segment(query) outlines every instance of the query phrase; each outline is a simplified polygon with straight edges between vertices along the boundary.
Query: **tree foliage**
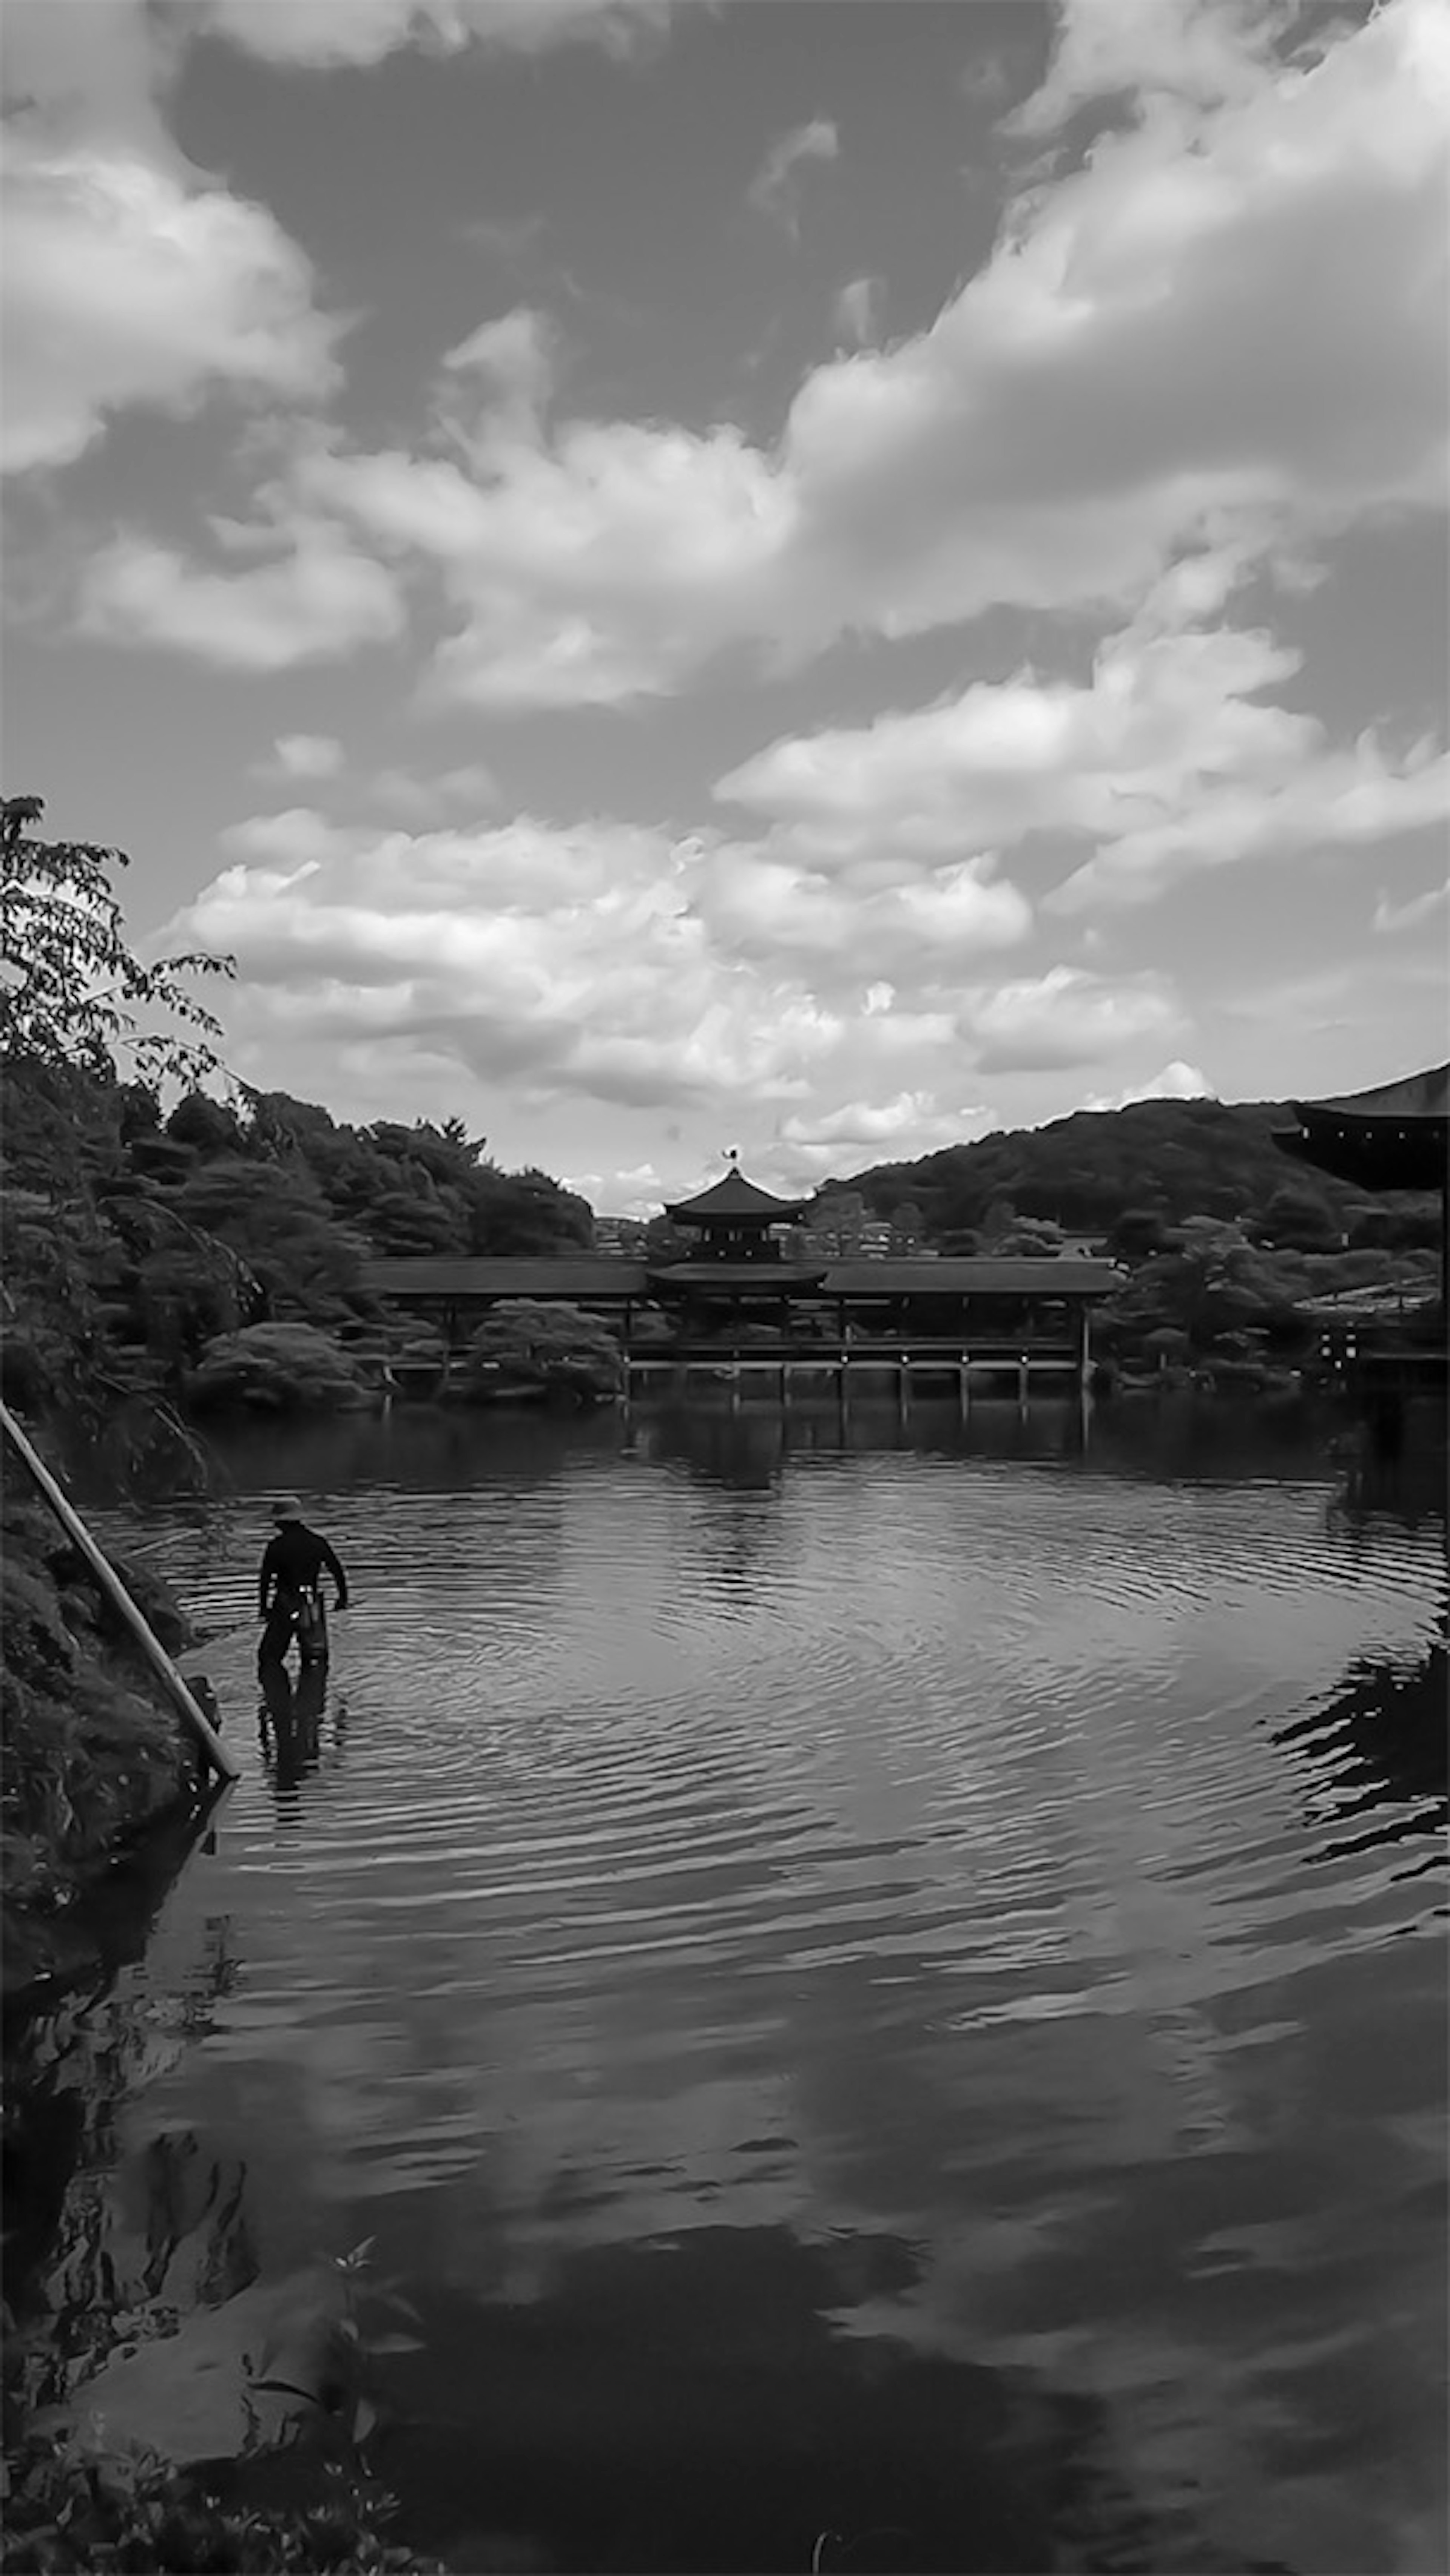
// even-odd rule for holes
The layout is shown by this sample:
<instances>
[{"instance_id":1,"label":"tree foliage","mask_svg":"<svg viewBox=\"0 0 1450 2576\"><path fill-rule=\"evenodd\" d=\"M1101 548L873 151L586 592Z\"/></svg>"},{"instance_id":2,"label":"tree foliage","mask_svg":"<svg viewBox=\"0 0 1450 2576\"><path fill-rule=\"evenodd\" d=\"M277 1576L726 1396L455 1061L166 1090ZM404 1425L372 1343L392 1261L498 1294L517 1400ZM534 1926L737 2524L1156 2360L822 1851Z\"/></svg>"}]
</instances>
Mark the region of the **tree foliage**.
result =
<instances>
[{"instance_id":1,"label":"tree foliage","mask_svg":"<svg viewBox=\"0 0 1450 2576\"><path fill-rule=\"evenodd\" d=\"M484 1392L498 1379L590 1401L616 1394L621 1383L622 1365L618 1341L601 1319L572 1303L522 1298L499 1301L473 1338L469 1354L469 1375L475 1392Z\"/></svg>"},{"instance_id":2,"label":"tree foliage","mask_svg":"<svg viewBox=\"0 0 1450 2576\"><path fill-rule=\"evenodd\" d=\"M1079 1112L1036 1129L998 1133L906 1163L883 1164L856 1175L851 1185L879 1215L887 1215L907 1195L920 1205L930 1241L944 1252L970 1232L989 1242L1017 1219L1048 1220L1067 1231L1111 1236L1113 1249L1132 1259L1162 1248L1169 1231L1199 1216L1242 1225L1255 1239L1277 1248L1314 1249L1386 1239L1386 1206L1400 1211L1396 1240L1429 1246L1438 1240L1439 1210L1433 1197L1373 1199L1309 1165L1291 1163L1272 1138L1293 1121L1287 1104L1192 1100L1140 1102L1116 1112ZM838 1197L845 1184L827 1180L820 1197Z\"/></svg>"},{"instance_id":3,"label":"tree foliage","mask_svg":"<svg viewBox=\"0 0 1450 2576\"><path fill-rule=\"evenodd\" d=\"M147 967L130 947L111 875L129 863L123 851L98 843L48 840L40 836L44 800L22 796L0 800L0 1055L46 1065L76 1067L100 1078L115 1077L122 1066L146 1085L167 1078L198 1084L221 1070L212 1041L221 1035L219 1023L193 992L187 978L230 974L231 962L201 951L181 952Z\"/></svg>"}]
</instances>

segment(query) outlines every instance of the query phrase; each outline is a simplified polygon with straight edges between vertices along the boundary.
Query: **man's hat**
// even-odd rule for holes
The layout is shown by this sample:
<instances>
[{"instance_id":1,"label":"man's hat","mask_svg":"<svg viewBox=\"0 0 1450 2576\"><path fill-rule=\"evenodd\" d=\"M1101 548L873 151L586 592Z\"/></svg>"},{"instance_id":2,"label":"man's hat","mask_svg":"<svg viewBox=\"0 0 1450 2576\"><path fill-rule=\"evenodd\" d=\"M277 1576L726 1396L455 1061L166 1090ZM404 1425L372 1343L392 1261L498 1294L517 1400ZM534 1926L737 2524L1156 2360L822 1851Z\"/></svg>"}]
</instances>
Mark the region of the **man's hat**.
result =
<instances>
[{"instance_id":1,"label":"man's hat","mask_svg":"<svg viewBox=\"0 0 1450 2576\"><path fill-rule=\"evenodd\" d=\"M284 1496L273 1506L272 1518L279 1523L302 1520L304 1516L300 1502L295 1496Z\"/></svg>"}]
</instances>

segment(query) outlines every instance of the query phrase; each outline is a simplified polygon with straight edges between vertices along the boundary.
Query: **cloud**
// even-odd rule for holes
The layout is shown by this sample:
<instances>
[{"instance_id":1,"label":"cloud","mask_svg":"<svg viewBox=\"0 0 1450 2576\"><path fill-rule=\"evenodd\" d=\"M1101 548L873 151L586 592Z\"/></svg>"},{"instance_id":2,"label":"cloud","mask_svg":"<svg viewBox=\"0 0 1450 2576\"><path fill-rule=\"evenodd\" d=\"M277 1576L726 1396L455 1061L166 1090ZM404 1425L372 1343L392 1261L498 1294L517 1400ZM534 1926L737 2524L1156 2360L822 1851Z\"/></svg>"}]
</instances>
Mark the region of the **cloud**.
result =
<instances>
[{"instance_id":1,"label":"cloud","mask_svg":"<svg viewBox=\"0 0 1450 2576\"><path fill-rule=\"evenodd\" d=\"M838 292L834 309L837 332L859 347L867 346L876 336L879 281L868 275L849 280Z\"/></svg>"},{"instance_id":2,"label":"cloud","mask_svg":"<svg viewBox=\"0 0 1450 2576\"><path fill-rule=\"evenodd\" d=\"M260 861L226 868L167 932L236 957L240 982L227 993L228 1020L253 1060L265 1060L269 1045L301 1041L428 1051L491 1081L512 1081L526 1098L582 1097L640 1107L792 1098L843 1043L848 1023L787 974L749 974L716 952L688 900L691 857L658 833L618 824L556 829L523 819L476 833L342 833L318 816L295 813L236 826L226 839Z\"/></svg>"},{"instance_id":3,"label":"cloud","mask_svg":"<svg viewBox=\"0 0 1450 2576\"><path fill-rule=\"evenodd\" d=\"M151 9L142 1L13 0L6 12L5 258L0 276L6 356L6 429L0 464L8 472L71 464L94 443L114 413L137 405L186 416L219 392L250 400L323 401L341 382L334 349L345 324L317 310L312 264L268 211L233 194L188 164L160 112L191 44L210 37L287 68L366 66L409 44L449 53L471 44L535 53L577 39L623 54L667 26L672 0L188 0L185 8Z\"/></svg>"},{"instance_id":4,"label":"cloud","mask_svg":"<svg viewBox=\"0 0 1450 2576\"><path fill-rule=\"evenodd\" d=\"M333 350L339 326L314 310L311 263L265 210L114 147L48 142L23 118L10 126L4 187L5 257L0 273L6 355L4 467L11 472L70 464L97 439L111 414L135 404L186 415L220 389L241 397L298 401L324 398L339 380ZM92 11L57 12L89 24Z\"/></svg>"},{"instance_id":5,"label":"cloud","mask_svg":"<svg viewBox=\"0 0 1450 2576\"><path fill-rule=\"evenodd\" d=\"M1172 1060L1159 1073L1142 1082L1131 1084L1113 1096L1089 1095L1078 1105L1083 1109L1096 1112L1119 1110L1135 1102L1162 1099L1214 1098L1218 1096L1213 1085L1198 1067L1180 1060Z\"/></svg>"},{"instance_id":6,"label":"cloud","mask_svg":"<svg viewBox=\"0 0 1450 2576\"><path fill-rule=\"evenodd\" d=\"M1222 606L1245 567L1245 553L1228 548L1187 557L1153 589L1129 625L1101 642L1086 682L1046 681L1025 669L1004 682L979 682L922 710L885 713L868 726L780 740L718 781L716 795L768 817L799 859L842 865L865 853L907 852L918 860L995 851L1039 834L1094 847L1050 902L1056 909L1147 898L1190 869L1275 857L1417 826L1450 809L1450 764L1423 741L1396 760L1369 734L1347 749L1331 746L1318 719L1257 700L1298 672L1300 657L1264 633L1199 622Z\"/></svg>"},{"instance_id":7,"label":"cloud","mask_svg":"<svg viewBox=\"0 0 1450 2576\"><path fill-rule=\"evenodd\" d=\"M572 41L589 41L621 56L664 31L671 14L672 0L202 0L201 22L207 31L251 54L281 65L315 68L374 65L393 52L414 45L445 55L475 44L529 53L542 52Z\"/></svg>"},{"instance_id":8,"label":"cloud","mask_svg":"<svg viewBox=\"0 0 1450 2576\"><path fill-rule=\"evenodd\" d=\"M338 529L318 519L299 518L266 532L215 529L222 542L240 552L260 539L287 548L276 559L225 572L200 565L172 548L130 535L117 538L94 557L83 576L80 612L81 631L99 637L165 646L216 666L252 672L270 672L349 654L362 645L387 642L403 630L404 608L397 582L385 566L353 547Z\"/></svg>"},{"instance_id":9,"label":"cloud","mask_svg":"<svg viewBox=\"0 0 1450 2576\"><path fill-rule=\"evenodd\" d=\"M965 999L961 1019L976 1043L976 1068L981 1072L999 1073L1060 1069L1099 1060L1142 1038L1175 1032L1183 1023L1183 1007L1168 980L1152 972L1117 980L1058 964L1039 977L980 990Z\"/></svg>"},{"instance_id":10,"label":"cloud","mask_svg":"<svg viewBox=\"0 0 1450 2576\"><path fill-rule=\"evenodd\" d=\"M1377 903L1372 926L1376 933L1386 934L1423 926L1450 903L1450 883L1435 886L1398 904L1382 893Z\"/></svg>"},{"instance_id":11,"label":"cloud","mask_svg":"<svg viewBox=\"0 0 1450 2576\"><path fill-rule=\"evenodd\" d=\"M384 769L365 783L366 804L412 825L437 822L452 808L479 813L498 806L503 800L497 780L484 763L470 763L421 779L399 768Z\"/></svg>"},{"instance_id":12,"label":"cloud","mask_svg":"<svg viewBox=\"0 0 1450 2576\"><path fill-rule=\"evenodd\" d=\"M1004 50L983 46L964 67L958 78L959 92L973 105L996 112L1021 85L1022 69L1018 58Z\"/></svg>"},{"instance_id":13,"label":"cloud","mask_svg":"<svg viewBox=\"0 0 1450 2576\"><path fill-rule=\"evenodd\" d=\"M493 395L491 410L517 436L538 424L553 389L558 355L557 335L547 317L524 306L484 323L444 355L443 366L451 375L481 378Z\"/></svg>"},{"instance_id":14,"label":"cloud","mask_svg":"<svg viewBox=\"0 0 1450 2576\"><path fill-rule=\"evenodd\" d=\"M747 201L755 210L784 222L793 233L796 228L800 170L812 164L837 160L840 148L838 129L832 120L816 117L790 130L773 144L748 187Z\"/></svg>"},{"instance_id":15,"label":"cloud","mask_svg":"<svg viewBox=\"0 0 1450 2576\"><path fill-rule=\"evenodd\" d=\"M1120 96L1135 97L1144 113L1151 103L1172 99L1206 109L1251 99L1274 69L1278 50L1295 14L1292 0L1061 0L1059 0L1056 42L1046 79L1008 122L1010 130L1024 136L1051 136L1082 106Z\"/></svg>"},{"instance_id":16,"label":"cloud","mask_svg":"<svg viewBox=\"0 0 1450 2576\"><path fill-rule=\"evenodd\" d=\"M833 1109L786 1114L776 1129L779 1145L817 1169L826 1169L845 1147L855 1155L871 1154L873 1159L910 1160L948 1144L984 1134L995 1122L992 1114L982 1103L943 1108L930 1090L905 1090L886 1100L852 1099Z\"/></svg>"},{"instance_id":17,"label":"cloud","mask_svg":"<svg viewBox=\"0 0 1450 2576\"><path fill-rule=\"evenodd\" d=\"M1031 927L1031 908L1014 886L995 880L990 859L896 869L894 882L881 882L879 872L813 868L785 837L756 843L726 842L709 845L702 856L695 902L720 949L747 961L788 958L828 990L860 985L864 959L873 975L910 983L951 979L984 955L1018 943Z\"/></svg>"},{"instance_id":18,"label":"cloud","mask_svg":"<svg viewBox=\"0 0 1450 2576\"><path fill-rule=\"evenodd\" d=\"M359 846L359 836L310 807L294 807L275 813L251 817L225 828L219 836L222 847L242 857L273 863L267 882L274 887L301 877L327 860L350 857Z\"/></svg>"},{"instance_id":19,"label":"cloud","mask_svg":"<svg viewBox=\"0 0 1450 2576\"><path fill-rule=\"evenodd\" d=\"M334 776L343 764L342 744L333 737L297 734L277 737L269 767L277 774L288 779L321 779Z\"/></svg>"},{"instance_id":20,"label":"cloud","mask_svg":"<svg viewBox=\"0 0 1450 2576\"><path fill-rule=\"evenodd\" d=\"M890 348L839 355L804 378L778 441L761 447L739 430L503 412L471 463L395 450L308 460L314 506L347 514L371 543L424 556L443 591L450 623L433 676L441 694L499 709L618 703L682 688L727 647L750 646L770 671L795 669L846 634L904 637L966 622L993 606L1130 611L1186 547L1303 563L1329 534L1390 508L1443 503L1447 242L1442 136L1450 89L1450 22L1434 0L1390 0L1367 23L1339 31L1319 62L1280 64L1226 18L1213 41L1232 50L1208 91L1191 63L1193 21L1167 13L1184 71L1171 103L1100 139L1081 168L1021 192L991 255L925 331ZM1146 68L1166 82L1166 35Z\"/></svg>"}]
</instances>

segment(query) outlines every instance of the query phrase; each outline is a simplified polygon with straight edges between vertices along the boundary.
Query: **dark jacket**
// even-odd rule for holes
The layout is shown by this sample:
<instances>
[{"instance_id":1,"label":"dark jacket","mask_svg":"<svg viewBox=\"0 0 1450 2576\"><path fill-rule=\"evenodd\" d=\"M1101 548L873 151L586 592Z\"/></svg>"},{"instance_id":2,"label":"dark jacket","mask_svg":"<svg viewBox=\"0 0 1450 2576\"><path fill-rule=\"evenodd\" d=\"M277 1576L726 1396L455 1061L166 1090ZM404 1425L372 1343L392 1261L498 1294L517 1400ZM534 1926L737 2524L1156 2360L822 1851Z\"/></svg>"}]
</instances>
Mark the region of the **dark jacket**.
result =
<instances>
[{"instance_id":1,"label":"dark jacket","mask_svg":"<svg viewBox=\"0 0 1450 2576\"><path fill-rule=\"evenodd\" d=\"M283 1524L264 1552L260 1572L260 1612L266 1614L275 1588L279 1601L315 1587L324 1569L332 1575L337 1588L337 1608L345 1609L348 1600L347 1581L342 1565L327 1542L303 1523L293 1521Z\"/></svg>"}]
</instances>

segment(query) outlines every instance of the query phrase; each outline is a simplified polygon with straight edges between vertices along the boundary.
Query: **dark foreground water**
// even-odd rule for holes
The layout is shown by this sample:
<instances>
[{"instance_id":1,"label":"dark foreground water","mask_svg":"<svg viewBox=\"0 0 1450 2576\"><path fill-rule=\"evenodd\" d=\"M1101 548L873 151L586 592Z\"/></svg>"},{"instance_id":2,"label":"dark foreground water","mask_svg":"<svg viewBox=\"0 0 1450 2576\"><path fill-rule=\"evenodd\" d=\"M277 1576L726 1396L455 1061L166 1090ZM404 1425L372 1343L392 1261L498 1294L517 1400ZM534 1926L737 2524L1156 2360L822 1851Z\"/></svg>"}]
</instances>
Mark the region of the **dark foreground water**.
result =
<instances>
[{"instance_id":1,"label":"dark foreground water","mask_svg":"<svg viewBox=\"0 0 1450 2576\"><path fill-rule=\"evenodd\" d=\"M65 2260L35 2274L64 2389L98 2301L141 2350L187 2325L193 2358L164 2401L203 2452L228 2333L263 2376L313 2266L373 2238L367 2282L407 2298L369 2323L370 2457L403 2501L406 2535L454 2562L588 2569L1444 2569L1445 2403L1445 1522L1394 1475L1350 1498L1318 1434L1231 1416L1099 1416L1085 1449L1065 1412L783 1417L746 1411L565 1425L410 1413L240 1441L227 1455L240 1495L221 1538L152 1513L143 1535L198 1617L225 1635L202 1654L247 1767L210 1851L189 1861L140 1960L56 2038L49 2179ZM250 1593L270 1494L297 1488L352 1571L324 1707L259 1740ZM113 2436L144 2429L157 2384L109 2372L102 2409Z\"/></svg>"}]
</instances>

